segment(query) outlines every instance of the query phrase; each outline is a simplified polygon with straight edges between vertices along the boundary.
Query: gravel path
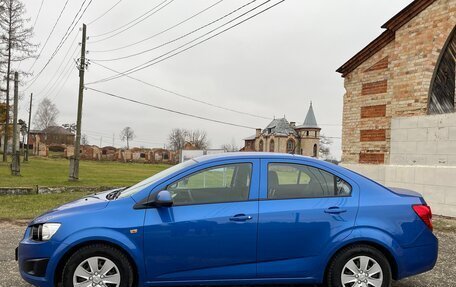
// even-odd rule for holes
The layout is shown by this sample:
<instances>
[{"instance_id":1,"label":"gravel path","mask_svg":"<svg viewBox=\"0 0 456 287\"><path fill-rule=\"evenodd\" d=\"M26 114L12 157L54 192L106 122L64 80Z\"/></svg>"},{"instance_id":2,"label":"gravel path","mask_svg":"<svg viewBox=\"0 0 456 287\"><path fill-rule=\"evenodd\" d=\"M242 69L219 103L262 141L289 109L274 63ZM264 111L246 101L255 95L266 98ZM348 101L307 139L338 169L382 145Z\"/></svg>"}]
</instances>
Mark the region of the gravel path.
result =
<instances>
[{"instance_id":1,"label":"gravel path","mask_svg":"<svg viewBox=\"0 0 456 287\"><path fill-rule=\"evenodd\" d=\"M438 263L434 270L428 273L393 283L393 287L446 287L455 286L456 278L456 220L451 220L441 219L439 223L441 229L436 233L440 241L440 255ZM12 223L0 222L0 287L32 287L23 281L18 274L17 265L14 259L14 250L23 235L25 226L24 223Z\"/></svg>"}]
</instances>

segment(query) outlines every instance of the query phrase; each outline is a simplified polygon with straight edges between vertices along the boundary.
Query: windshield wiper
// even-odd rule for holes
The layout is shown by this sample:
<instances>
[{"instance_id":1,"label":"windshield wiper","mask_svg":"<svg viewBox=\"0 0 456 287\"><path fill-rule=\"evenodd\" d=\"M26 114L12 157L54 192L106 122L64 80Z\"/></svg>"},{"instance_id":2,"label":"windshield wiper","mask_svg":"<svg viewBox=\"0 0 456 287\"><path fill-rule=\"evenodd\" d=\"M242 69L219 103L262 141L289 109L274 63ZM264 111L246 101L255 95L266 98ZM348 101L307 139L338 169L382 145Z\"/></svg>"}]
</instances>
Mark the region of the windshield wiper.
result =
<instances>
[{"instance_id":1,"label":"windshield wiper","mask_svg":"<svg viewBox=\"0 0 456 287\"><path fill-rule=\"evenodd\" d=\"M109 200L113 200L118 198L122 192L123 191L129 187L125 187L123 188L117 189L105 196Z\"/></svg>"}]
</instances>

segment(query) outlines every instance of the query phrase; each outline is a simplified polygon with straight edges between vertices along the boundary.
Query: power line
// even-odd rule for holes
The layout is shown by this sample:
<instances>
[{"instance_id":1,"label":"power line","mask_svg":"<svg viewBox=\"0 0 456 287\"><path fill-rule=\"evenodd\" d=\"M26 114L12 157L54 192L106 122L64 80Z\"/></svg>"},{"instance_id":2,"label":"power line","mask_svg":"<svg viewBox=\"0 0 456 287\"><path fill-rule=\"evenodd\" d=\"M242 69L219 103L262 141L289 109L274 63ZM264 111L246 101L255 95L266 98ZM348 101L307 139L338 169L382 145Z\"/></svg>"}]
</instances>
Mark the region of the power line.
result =
<instances>
[{"instance_id":1,"label":"power line","mask_svg":"<svg viewBox=\"0 0 456 287\"><path fill-rule=\"evenodd\" d=\"M217 105L188 96L182 94L165 88L159 86L134 77L129 75L125 75L126 77L139 82L146 85L160 90L177 96L183 98L196 102L204 104L221 109L237 113L268 120L270 120L273 118L268 117L241 111L221 106ZM97 63L94 62L94 64L104 68L115 73L120 74L122 73L113 69L101 64ZM321 126L342 126L339 124L322 124L320 123ZM333 137L336 138L338 137Z\"/></svg>"},{"instance_id":2,"label":"power line","mask_svg":"<svg viewBox=\"0 0 456 287\"><path fill-rule=\"evenodd\" d=\"M58 74L62 66L66 61L67 57L70 52L72 47L76 40L79 34L78 32L69 46L69 47L55 73L54 74L45 86L41 91L37 93L37 95L41 95L49 86L49 85L54 79ZM51 90L54 85L55 85L55 81L54 84L51 86ZM60 78L61 74L60 74L58 78ZM74 56L74 51L73 54ZM65 65L65 67L64 70L66 67ZM76 48L77 50L77 47Z\"/></svg>"},{"instance_id":3,"label":"power line","mask_svg":"<svg viewBox=\"0 0 456 287\"><path fill-rule=\"evenodd\" d=\"M170 54L189 44L208 34L212 33L209 32L183 45L149 61L145 63L132 68L126 71L122 72L122 75L114 76L98 80L87 84L88 85L103 82L110 81L124 76L144 69L157 64L182 53L207 41L225 32L234 28L251 19L284 2L286 0L281 0L281 1L237 23L219 32L188 47L173 54ZM271 1L272 0L268 0L260 5L245 13L244 14L248 13L253 10ZM169 54L170 55L162 59L159 59ZM234 19L229 22L235 21ZM238 18L243 15L236 17ZM227 23L223 24L226 25Z\"/></svg>"},{"instance_id":4,"label":"power line","mask_svg":"<svg viewBox=\"0 0 456 287\"><path fill-rule=\"evenodd\" d=\"M240 114L246 115L263 119L271 120L273 118L258 115L233 109L221 106L204 101L190 97L174 91L152 84L140 79L133 77L129 75L124 75L127 77L133 80L137 81L146 85L160 90L177 96L189 100L210 106L221 109ZM122 74L121 73L115 70L98 63L93 63L113 72L118 74Z\"/></svg>"},{"instance_id":5,"label":"power line","mask_svg":"<svg viewBox=\"0 0 456 287\"><path fill-rule=\"evenodd\" d=\"M84 7L84 3L85 4L87 0L84 0L75 16L72 21L70 25L59 43L56 48L47 62L39 72L33 79L31 79L28 85L24 90L26 90L33 85L50 63L66 41L73 31L76 26L79 22L92 2L92 0L90 0L86 7L85 8ZM85 9L83 10L81 14L81 11L83 7Z\"/></svg>"},{"instance_id":6,"label":"power line","mask_svg":"<svg viewBox=\"0 0 456 287\"><path fill-rule=\"evenodd\" d=\"M189 21L195 18L205 12L209 10L219 4L223 2L225 0L220 0L215 3L193 15L187 18L168 28L152 35L142 40L123 46L116 48L104 50L90 50L91 53L99 53L110 52L124 49L130 47L131 47L149 40L165 33Z\"/></svg>"},{"instance_id":7,"label":"power line","mask_svg":"<svg viewBox=\"0 0 456 287\"><path fill-rule=\"evenodd\" d=\"M36 24L40 15L44 1L45 0L42 0L37 14L34 22L33 27L36 27Z\"/></svg>"},{"instance_id":8,"label":"power line","mask_svg":"<svg viewBox=\"0 0 456 287\"><path fill-rule=\"evenodd\" d=\"M96 22L100 19L104 17L107 14L119 4L120 4L122 0L120 0L112 6L106 11L98 17L95 19L89 22L87 25L90 25Z\"/></svg>"},{"instance_id":9,"label":"power line","mask_svg":"<svg viewBox=\"0 0 456 287\"><path fill-rule=\"evenodd\" d=\"M228 17L237 12L257 1L258 0L254 0L250 2L245 4L226 14L208 23L183 35L164 43L154 47L147 49L143 51L132 54L125 56L115 58L107 59L93 59L93 61L103 62L104 61L113 61L125 59L141 55L154 50L161 48L165 46L173 43L191 35ZM226 25L230 23L230 22L223 24ZM217 29L223 26L224 25L217 27ZM238 17L241 17L245 15L245 14L242 15ZM210 33L214 31L213 29L212 31L208 33ZM259 7L258 5L255 9ZM234 20L235 20L239 18L235 18ZM204 36L208 34L204 34L203 36ZM251 9L249 12L252 11ZM264 4L268 2L263 3Z\"/></svg>"},{"instance_id":10,"label":"power line","mask_svg":"<svg viewBox=\"0 0 456 287\"><path fill-rule=\"evenodd\" d=\"M62 82L58 80L56 81L57 85L47 93L50 97L53 93L54 94L51 98L52 100L56 98L55 97L59 95L62 90L66 85L67 82L73 71L72 69L73 67L77 70L79 69L73 65L72 60L74 59L70 58L66 67L66 70L63 71L61 79L64 81ZM77 46L72 56L73 58L78 50ZM59 83L61 83L59 88L58 86Z\"/></svg>"},{"instance_id":11,"label":"power line","mask_svg":"<svg viewBox=\"0 0 456 287\"><path fill-rule=\"evenodd\" d=\"M99 90L91 88L86 87L86 89L87 89L112 97L126 101L153 108L185 116L199 119L226 125L244 128L251 129L256 129L253 127L248 126L227 122L223 121L209 118L192 114L187 113L158 106L135 100L117 95Z\"/></svg>"},{"instance_id":12,"label":"power line","mask_svg":"<svg viewBox=\"0 0 456 287\"><path fill-rule=\"evenodd\" d=\"M55 29L63 14L63 13L65 10L69 1L70 0L66 0L62 9L58 17L51 30L51 31L47 37L47 38L38 55L31 66L28 71L29 72L32 70L47 44ZM41 11L41 8L40 9Z\"/></svg>"},{"instance_id":13,"label":"power line","mask_svg":"<svg viewBox=\"0 0 456 287\"><path fill-rule=\"evenodd\" d=\"M127 27L124 29L119 31L114 34L99 40L94 41L90 41L91 44L96 43L104 41L114 37L134 27L149 18L157 13L172 3L175 0L170 0L170 1L148 15L147 14L151 11L160 6L164 3L168 1L169 0L165 0L158 5L141 16L139 18L143 17L145 15L147 15L147 16L132 25L128 27L125 26L127 26L133 22L137 20L138 19L131 21L125 25L122 26L109 32L105 33L99 35L91 36L92 38L99 37L103 36L104 35L110 34L124 27Z\"/></svg>"}]
</instances>

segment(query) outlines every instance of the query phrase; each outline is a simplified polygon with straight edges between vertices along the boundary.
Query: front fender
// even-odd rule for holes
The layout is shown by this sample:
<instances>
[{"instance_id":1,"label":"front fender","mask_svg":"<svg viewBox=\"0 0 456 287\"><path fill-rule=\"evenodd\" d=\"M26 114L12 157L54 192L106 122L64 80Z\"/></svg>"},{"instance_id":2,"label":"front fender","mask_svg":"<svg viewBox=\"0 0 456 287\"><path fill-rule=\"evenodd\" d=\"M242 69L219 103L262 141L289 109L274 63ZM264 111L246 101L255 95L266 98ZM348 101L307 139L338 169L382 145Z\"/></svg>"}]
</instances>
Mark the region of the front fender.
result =
<instances>
[{"instance_id":1,"label":"front fender","mask_svg":"<svg viewBox=\"0 0 456 287\"><path fill-rule=\"evenodd\" d=\"M144 260L141 246L142 238L142 231L129 236L119 231L106 228L89 228L77 232L67 237L59 246L55 251L54 254L50 260L48 270L52 270L51 278L55 278L55 272L61 260L73 249L78 246L87 244L91 242L105 242L118 247L128 254L135 265L138 275L138 282L140 287L145 277Z\"/></svg>"}]
</instances>

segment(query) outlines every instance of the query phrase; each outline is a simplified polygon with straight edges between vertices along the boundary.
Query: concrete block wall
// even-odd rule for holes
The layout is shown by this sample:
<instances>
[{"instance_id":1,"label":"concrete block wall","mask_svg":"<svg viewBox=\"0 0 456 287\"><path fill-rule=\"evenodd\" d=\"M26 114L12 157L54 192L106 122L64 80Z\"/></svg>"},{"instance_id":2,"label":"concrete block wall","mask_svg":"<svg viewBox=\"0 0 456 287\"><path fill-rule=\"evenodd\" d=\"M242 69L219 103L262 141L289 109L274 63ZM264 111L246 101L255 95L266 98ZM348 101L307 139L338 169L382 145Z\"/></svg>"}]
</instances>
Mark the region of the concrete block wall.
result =
<instances>
[{"instance_id":1,"label":"concrete block wall","mask_svg":"<svg viewBox=\"0 0 456 287\"><path fill-rule=\"evenodd\" d=\"M391 136L390 164L395 165L416 165L439 166L456 166L456 113L449 114L394 118L392 119Z\"/></svg>"},{"instance_id":2,"label":"concrete block wall","mask_svg":"<svg viewBox=\"0 0 456 287\"><path fill-rule=\"evenodd\" d=\"M436 166L404 165L377 165L355 164L343 164L343 166L366 176L386 186L391 187L406 188L421 193L427 202L432 208L435 214L447 216L456 217L456 166Z\"/></svg>"}]
</instances>

